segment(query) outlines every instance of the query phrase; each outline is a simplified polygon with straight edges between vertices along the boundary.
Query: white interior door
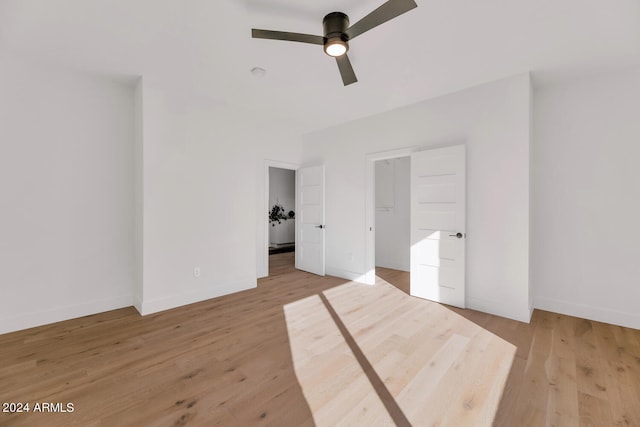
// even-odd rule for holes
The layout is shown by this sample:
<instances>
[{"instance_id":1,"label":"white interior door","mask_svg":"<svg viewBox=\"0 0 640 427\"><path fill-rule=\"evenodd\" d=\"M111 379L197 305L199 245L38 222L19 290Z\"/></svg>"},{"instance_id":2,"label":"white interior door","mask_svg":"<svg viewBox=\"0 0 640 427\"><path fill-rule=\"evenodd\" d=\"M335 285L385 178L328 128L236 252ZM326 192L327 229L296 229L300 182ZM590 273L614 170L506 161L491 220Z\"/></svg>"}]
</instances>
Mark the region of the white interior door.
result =
<instances>
[{"instance_id":1,"label":"white interior door","mask_svg":"<svg viewBox=\"0 0 640 427\"><path fill-rule=\"evenodd\" d=\"M325 227L324 196L324 166L316 166L299 168L296 172L296 201L297 205L296 222L296 268L305 271L324 276L325 272Z\"/></svg>"},{"instance_id":2,"label":"white interior door","mask_svg":"<svg viewBox=\"0 0 640 427\"><path fill-rule=\"evenodd\" d=\"M465 305L465 145L423 151L411 154L411 210L410 291L411 295L463 308Z\"/></svg>"}]
</instances>

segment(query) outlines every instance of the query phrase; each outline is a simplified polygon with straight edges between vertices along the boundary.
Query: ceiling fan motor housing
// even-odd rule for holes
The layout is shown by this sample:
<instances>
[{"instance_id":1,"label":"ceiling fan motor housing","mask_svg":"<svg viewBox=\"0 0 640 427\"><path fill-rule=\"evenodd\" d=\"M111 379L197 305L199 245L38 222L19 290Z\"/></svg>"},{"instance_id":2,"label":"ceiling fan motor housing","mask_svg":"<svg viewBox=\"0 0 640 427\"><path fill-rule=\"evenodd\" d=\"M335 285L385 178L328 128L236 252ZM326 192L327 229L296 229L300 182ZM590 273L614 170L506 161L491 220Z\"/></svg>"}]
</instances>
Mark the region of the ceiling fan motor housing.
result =
<instances>
[{"instance_id":1,"label":"ceiling fan motor housing","mask_svg":"<svg viewBox=\"0 0 640 427\"><path fill-rule=\"evenodd\" d=\"M349 19L347 15L341 12L333 12L326 15L323 20L323 26L325 42L325 51L329 54L327 50L328 46L335 44L340 44L344 46L344 51L348 51L348 41L349 39L345 32L349 27Z\"/></svg>"},{"instance_id":2,"label":"ceiling fan motor housing","mask_svg":"<svg viewBox=\"0 0 640 427\"><path fill-rule=\"evenodd\" d=\"M331 38L340 37L344 42L348 41L348 37L344 33L349 26L349 19L347 15L341 12L333 12L326 15L323 20L324 37L328 39Z\"/></svg>"}]
</instances>

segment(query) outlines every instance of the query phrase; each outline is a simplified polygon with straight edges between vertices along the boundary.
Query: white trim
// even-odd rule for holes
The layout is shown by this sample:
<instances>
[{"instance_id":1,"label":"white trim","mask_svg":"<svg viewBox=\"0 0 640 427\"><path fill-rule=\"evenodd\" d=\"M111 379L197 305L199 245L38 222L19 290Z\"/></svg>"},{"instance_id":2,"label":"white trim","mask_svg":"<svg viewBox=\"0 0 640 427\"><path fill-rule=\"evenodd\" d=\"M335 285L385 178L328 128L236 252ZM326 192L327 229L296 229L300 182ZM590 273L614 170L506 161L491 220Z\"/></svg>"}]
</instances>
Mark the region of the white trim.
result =
<instances>
[{"instance_id":1,"label":"white trim","mask_svg":"<svg viewBox=\"0 0 640 427\"><path fill-rule=\"evenodd\" d=\"M270 167L297 171L300 167L299 164L268 159L264 159L264 204L261 212L265 213L269 211L269 193L270 189L269 170ZM263 224L264 246L262 250L263 254L263 267L262 271L257 271L257 278L269 277L269 224L267 215L263 215Z\"/></svg>"},{"instance_id":2,"label":"white trim","mask_svg":"<svg viewBox=\"0 0 640 427\"><path fill-rule=\"evenodd\" d=\"M364 267L365 265L364 284L375 284L375 163L376 161L410 156L413 152L420 150L418 146L414 146L405 148L366 154L365 159L365 247Z\"/></svg>"},{"instance_id":3,"label":"white trim","mask_svg":"<svg viewBox=\"0 0 640 427\"><path fill-rule=\"evenodd\" d=\"M133 300L133 307L137 310L140 315L142 315L142 300L137 298L138 297L134 297Z\"/></svg>"},{"instance_id":4,"label":"white trim","mask_svg":"<svg viewBox=\"0 0 640 427\"><path fill-rule=\"evenodd\" d=\"M0 334L2 334L35 327L77 318L132 306L133 304L133 299L132 295L123 295L121 296L100 300L91 301L79 304L54 308L42 311L27 313L7 318L0 318Z\"/></svg>"},{"instance_id":5,"label":"white trim","mask_svg":"<svg viewBox=\"0 0 640 427\"><path fill-rule=\"evenodd\" d=\"M571 316L612 324L636 329L640 329L640 314L636 313L624 312L604 308L596 307L542 297L535 297L535 308L538 309Z\"/></svg>"},{"instance_id":6,"label":"white trim","mask_svg":"<svg viewBox=\"0 0 640 427\"><path fill-rule=\"evenodd\" d=\"M503 303L495 301L491 301L467 296L466 301L466 308L478 311L527 323L530 323L532 311L529 311L528 307L523 310L519 310L513 307L507 306Z\"/></svg>"},{"instance_id":7,"label":"white trim","mask_svg":"<svg viewBox=\"0 0 640 427\"><path fill-rule=\"evenodd\" d=\"M335 268L327 267L326 272L327 275L332 276L359 283L370 285L372 283L368 283L364 274L347 270Z\"/></svg>"},{"instance_id":8,"label":"white trim","mask_svg":"<svg viewBox=\"0 0 640 427\"><path fill-rule=\"evenodd\" d=\"M151 300L146 300L142 302L140 313L146 315L178 307L234 293L239 292L257 287L257 282L248 283L227 283L220 285L215 285L215 287L204 288L186 293L172 295Z\"/></svg>"}]
</instances>

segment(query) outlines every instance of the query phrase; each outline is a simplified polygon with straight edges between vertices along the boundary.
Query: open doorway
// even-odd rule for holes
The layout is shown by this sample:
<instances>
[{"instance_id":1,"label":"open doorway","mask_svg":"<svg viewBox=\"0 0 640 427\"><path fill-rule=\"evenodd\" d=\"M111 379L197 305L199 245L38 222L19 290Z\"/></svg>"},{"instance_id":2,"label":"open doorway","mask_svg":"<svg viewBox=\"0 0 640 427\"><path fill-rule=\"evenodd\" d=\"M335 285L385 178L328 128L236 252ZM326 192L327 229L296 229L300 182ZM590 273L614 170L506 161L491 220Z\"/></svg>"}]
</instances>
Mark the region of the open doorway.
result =
<instances>
[{"instance_id":1,"label":"open doorway","mask_svg":"<svg viewBox=\"0 0 640 427\"><path fill-rule=\"evenodd\" d=\"M268 227L268 263L270 276L293 269L295 264L296 234L295 220L296 213L295 192L295 182L296 178L295 170L281 167L269 166L268 171Z\"/></svg>"},{"instance_id":2,"label":"open doorway","mask_svg":"<svg viewBox=\"0 0 640 427\"><path fill-rule=\"evenodd\" d=\"M375 241L375 269L376 275L406 293L410 294L410 249L411 245L410 234L410 168L411 162L409 156L400 157L378 160L374 162L375 231L374 235Z\"/></svg>"},{"instance_id":3,"label":"open doorway","mask_svg":"<svg viewBox=\"0 0 640 427\"><path fill-rule=\"evenodd\" d=\"M382 277L375 265L381 262L376 255L381 253L380 248L393 248L394 242L381 242L377 228L383 226L376 221L385 206L384 202L390 203L390 195L379 195L385 189L377 188L379 199L376 205L376 187L385 187L385 181L376 182L376 165L386 165L380 160L389 160L409 156L409 198L410 202L409 239L410 254L409 271L401 275L408 278L410 295L462 308L465 308L465 266L466 212L465 208L466 192L466 149L464 143L420 150L405 149L367 155L366 183L365 196L366 203L365 212L367 231L365 239L365 283L374 284L377 276ZM393 204L397 205L395 186L386 183L388 190L393 192ZM402 268L397 262L393 267ZM406 283L401 288L406 290ZM399 178L394 174L394 180Z\"/></svg>"}]
</instances>

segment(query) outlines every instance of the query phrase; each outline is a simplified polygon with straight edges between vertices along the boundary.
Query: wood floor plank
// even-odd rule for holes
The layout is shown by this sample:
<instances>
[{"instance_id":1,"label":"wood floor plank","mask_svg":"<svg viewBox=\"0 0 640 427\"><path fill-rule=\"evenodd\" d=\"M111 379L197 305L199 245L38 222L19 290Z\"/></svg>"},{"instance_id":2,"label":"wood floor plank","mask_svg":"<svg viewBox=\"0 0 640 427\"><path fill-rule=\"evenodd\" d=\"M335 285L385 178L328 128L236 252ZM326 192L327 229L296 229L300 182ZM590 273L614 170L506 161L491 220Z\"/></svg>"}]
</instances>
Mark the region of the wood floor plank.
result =
<instances>
[{"instance_id":1,"label":"wood floor plank","mask_svg":"<svg viewBox=\"0 0 640 427\"><path fill-rule=\"evenodd\" d=\"M609 397L606 386L605 369L605 364L599 354L593 328L591 321L583 319L576 319L575 329L576 347L576 371L578 391L582 394L595 398L599 398L608 401ZM583 399L583 401L588 401L588 399Z\"/></svg>"},{"instance_id":2,"label":"wood floor plank","mask_svg":"<svg viewBox=\"0 0 640 427\"><path fill-rule=\"evenodd\" d=\"M573 318L552 313L548 320L552 322L551 339L551 347L545 365L549 386L546 414L546 425L555 426L577 427L579 423L578 409L578 395L576 377L576 363L573 328Z\"/></svg>"},{"instance_id":3,"label":"wood floor plank","mask_svg":"<svg viewBox=\"0 0 640 427\"><path fill-rule=\"evenodd\" d=\"M594 329L598 350L602 356L605 369L605 380L609 398L609 402L615 426L640 426L640 397L635 379L631 376L632 372L625 360L625 347L617 342L613 330L616 326L606 324L598 322L593 322ZM635 396L633 400L627 396Z\"/></svg>"},{"instance_id":4,"label":"wood floor plank","mask_svg":"<svg viewBox=\"0 0 640 427\"><path fill-rule=\"evenodd\" d=\"M608 401L604 399L592 396L588 394L580 392L579 395L579 426L584 427L615 426L615 424L612 417L610 405Z\"/></svg>"},{"instance_id":5,"label":"wood floor plank","mask_svg":"<svg viewBox=\"0 0 640 427\"><path fill-rule=\"evenodd\" d=\"M525 358L522 358L516 355L512 363L510 371L504 388L502 391L502 395L494 421L494 426L499 427L511 427L514 420L519 420L518 403L521 392L527 393L523 386L525 366L527 362Z\"/></svg>"}]
</instances>

